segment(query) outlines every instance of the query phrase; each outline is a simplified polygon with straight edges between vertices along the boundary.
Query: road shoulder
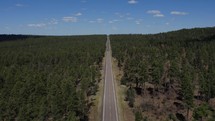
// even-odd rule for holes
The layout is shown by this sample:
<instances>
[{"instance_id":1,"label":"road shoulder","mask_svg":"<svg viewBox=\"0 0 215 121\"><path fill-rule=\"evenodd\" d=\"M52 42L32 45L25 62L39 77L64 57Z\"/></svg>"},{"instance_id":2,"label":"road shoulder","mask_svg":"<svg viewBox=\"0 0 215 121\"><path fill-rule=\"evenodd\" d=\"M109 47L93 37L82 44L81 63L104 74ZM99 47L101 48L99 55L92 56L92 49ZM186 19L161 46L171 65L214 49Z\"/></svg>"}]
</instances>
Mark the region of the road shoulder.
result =
<instances>
[{"instance_id":1,"label":"road shoulder","mask_svg":"<svg viewBox=\"0 0 215 121\"><path fill-rule=\"evenodd\" d=\"M131 109L128 105L126 101L124 101L125 97L126 86L120 84L120 81L123 75L123 71L119 69L120 68L116 65L118 65L118 61L114 58L112 56L112 66L114 79L116 94L118 108L119 120L120 121L133 121L135 120L134 115Z\"/></svg>"}]
</instances>

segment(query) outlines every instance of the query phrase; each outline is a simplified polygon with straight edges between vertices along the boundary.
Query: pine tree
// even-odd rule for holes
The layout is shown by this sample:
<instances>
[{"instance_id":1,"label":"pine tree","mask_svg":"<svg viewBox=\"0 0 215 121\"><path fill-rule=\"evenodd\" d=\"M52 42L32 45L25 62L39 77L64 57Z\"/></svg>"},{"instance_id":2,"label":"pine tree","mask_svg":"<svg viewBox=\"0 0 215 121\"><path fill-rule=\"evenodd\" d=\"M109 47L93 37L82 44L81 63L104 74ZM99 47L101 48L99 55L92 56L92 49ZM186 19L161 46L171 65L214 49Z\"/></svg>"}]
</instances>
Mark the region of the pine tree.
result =
<instances>
[{"instance_id":1,"label":"pine tree","mask_svg":"<svg viewBox=\"0 0 215 121\"><path fill-rule=\"evenodd\" d=\"M193 92L192 81L192 77L191 70L189 68L189 64L187 63L186 62L183 66L183 70L181 74L182 75L181 80L181 89L183 97L183 100L187 108L187 120L189 120L189 112L190 110L193 106Z\"/></svg>"}]
</instances>

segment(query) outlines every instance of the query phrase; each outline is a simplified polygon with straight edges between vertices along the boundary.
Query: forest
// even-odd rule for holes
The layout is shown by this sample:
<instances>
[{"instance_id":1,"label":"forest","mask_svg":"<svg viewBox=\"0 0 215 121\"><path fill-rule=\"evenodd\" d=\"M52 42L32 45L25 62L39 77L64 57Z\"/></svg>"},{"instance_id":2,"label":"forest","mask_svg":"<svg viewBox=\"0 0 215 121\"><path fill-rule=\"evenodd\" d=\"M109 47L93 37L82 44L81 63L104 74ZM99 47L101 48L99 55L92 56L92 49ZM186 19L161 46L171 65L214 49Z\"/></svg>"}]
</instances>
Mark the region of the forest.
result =
<instances>
[{"instance_id":1,"label":"forest","mask_svg":"<svg viewBox=\"0 0 215 121\"><path fill-rule=\"evenodd\" d=\"M8 34L0 34L0 42L3 41L9 41L20 40L24 40L28 38L36 38L43 37L45 36L37 35L22 35Z\"/></svg>"},{"instance_id":2,"label":"forest","mask_svg":"<svg viewBox=\"0 0 215 121\"><path fill-rule=\"evenodd\" d=\"M46 121L51 120L55 121L59 120L64 121L87 121L89 110L92 104L90 97L96 93L98 88L98 84L100 80L100 72L102 60L104 56L105 49L106 35L70 36L59 37L55 36L37 37L28 37L23 36L21 40L16 40L16 37L21 37L19 36L11 37L8 35L3 37L8 41L0 42L0 121ZM15 39L15 41L9 41L10 38Z\"/></svg>"},{"instance_id":3,"label":"forest","mask_svg":"<svg viewBox=\"0 0 215 121\"><path fill-rule=\"evenodd\" d=\"M166 121L214 121L215 117L215 42L215 30L214 26L209 28L203 28L185 29L164 33L152 34L144 35L140 34L120 35L111 35L111 42L113 57L117 59L119 68L124 72L123 77L120 81L122 85L126 85L127 89L125 92L126 97L125 99L135 115L135 121L149 121L153 120Z\"/></svg>"}]
</instances>

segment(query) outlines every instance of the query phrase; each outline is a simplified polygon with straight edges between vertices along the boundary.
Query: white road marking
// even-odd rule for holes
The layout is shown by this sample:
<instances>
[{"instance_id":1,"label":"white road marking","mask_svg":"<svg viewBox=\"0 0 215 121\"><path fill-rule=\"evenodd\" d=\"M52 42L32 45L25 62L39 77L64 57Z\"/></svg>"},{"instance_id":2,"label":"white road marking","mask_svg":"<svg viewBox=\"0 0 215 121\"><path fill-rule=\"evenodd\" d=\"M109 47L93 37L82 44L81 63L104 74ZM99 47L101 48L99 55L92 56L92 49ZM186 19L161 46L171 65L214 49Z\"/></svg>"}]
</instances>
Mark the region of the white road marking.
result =
<instances>
[{"instance_id":1,"label":"white road marking","mask_svg":"<svg viewBox=\"0 0 215 121\"><path fill-rule=\"evenodd\" d=\"M113 99L114 97L114 105L116 113L115 116L116 114L116 121L118 121L119 120L118 115L117 104L115 90L115 86L112 69L112 56L111 52L110 41L109 36L107 36L106 52L105 67L105 80L104 89L103 104L103 117L102 121L105 121L105 113L106 103L105 105L106 101L106 94L105 96L107 89L106 87L107 83L107 62L110 61L110 64L111 68L110 66L111 71L110 69L111 77L112 87L110 86L108 87L109 89L108 93L109 92L108 98L109 97L111 99L111 90L113 90L114 95ZM109 106L110 112L110 119L112 118L112 114L111 110L112 106L111 108L112 105ZM110 100L109 100L110 103L112 101Z\"/></svg>"},{"instance_id":2,"label":"white road marking","mask_svg":"<svg viewBox=\"0 0 215 121\"><path fill-rule=\"evenodd\" d=\"M111 69L112 83L114 95L115 108L116 112L116 117L117 121L119 120L118 115L117 105L115 104L117 104L116 100L115 87L115 83L113 82L114 78L113 80L112 66L112 58L111 60ZM112 53L111 56L112 57Z\"/></svg>"}]
</instances>

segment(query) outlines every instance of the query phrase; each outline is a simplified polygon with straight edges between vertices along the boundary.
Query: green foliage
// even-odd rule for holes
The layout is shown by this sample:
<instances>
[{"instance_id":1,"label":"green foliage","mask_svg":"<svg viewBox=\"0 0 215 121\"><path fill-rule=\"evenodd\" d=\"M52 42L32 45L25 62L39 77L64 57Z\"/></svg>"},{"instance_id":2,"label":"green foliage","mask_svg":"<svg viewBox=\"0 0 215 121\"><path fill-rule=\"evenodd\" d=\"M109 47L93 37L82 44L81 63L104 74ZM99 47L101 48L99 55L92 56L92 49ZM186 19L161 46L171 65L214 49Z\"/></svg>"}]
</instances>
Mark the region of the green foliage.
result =
<instances>
[{"instance_id":1,"label":"green foliage","mask_svg":"<svg viewBox=\"0 0 215 121\"><path fill-rule=\"evenodd\" d=\"M205 117L207 117L209 110L209 108L207 104L203 104L198 107L194 109L193 114L194 119L199 120L200 120Z\"/></svg>"},{"instance_id":2,"label":"green foliage","mask_svg":"<svg viewBox=\"0 0 215 121\"><path fill-rule=\"evenodd\" d=\"M120 67L123 67L124 73L120 83L129 87L144 90L144 86L145 82L152 83L155 87L152 94L157 94L153 92L168 91L168 88L175 83L180 85L181 90L178 94L182 97L184 103L188 109L193 108L194 92L194 87L197 83L200 88L199 94L201 94L200 97L204 99L203 101L207 102L211 98L215 98L215 77L214 79L215 71L215 27L210 28L206 28L184 29L177 31L170 32L166 33L152 34L146 35L114 35L110 36L111 38L112 52L113 57L117 59Z\"/></svg>"},{"instance_id":3,"label":"green foliage","mask_svg":"<svg viewBox=\"0 0 215 121\"><path fill-rule=\"evenodd\" d=\"M127 91L127 97L126 97L128 101L129 106L132 107L134 106L135 98L135 90L133 88L129 88Z\"/></svg>"},{"instance_id":4,"label":"green foliage","mask_svg":"<svg viewBox=\"0 0 215 121\"><path fill-rule=\"evenodd\" d=\"M193 90L192 83L193 77L191 73L192 69L190 69L188 64L187 63L182 66L181 77L181 88L183 99L188 109L192 108L193 106Z\"/></svg>"},{"instance_id":5,"label":"green foliage","mask_svg":"<svg viewBox=\"0 0 215 121\"><path fill-rule=\"evenodd\" d=\"M138 110L135 114L135 121L144 121L143 118L142 113L139 111Z\"/></svg>"},{"instance_id":6,"label":"green foliage","mask_svg":"<svg viewBox=\"0 0 215 121\"><path fill-rule=\"evenodd\" d=\"M175 115L171 113L171 114L168 115L168 118L173 121L176 121L176 119Z\"/></svg>"},{"instance_id":7,"label":"green foliage","mask_svg":"<svg viewBox=\"0 0 215 121\"><path fill-rule=\"evenodd\" d=\"M50 37L30 38L25 40L19 41L1 42L0 45L0 114L0 120L16 120L20 121L39 120L63 120L71 121L86 120L88 115L89 108L88 96L96 93L99 78L100 78L98 74L101 67L101 62L104 55L105 49L106 36L69 36L67 37Z\"/></svg>"},{"instance_id":8,"label":"green foliage","mask_svg":"<svg viewBox=\"0 0 215 121\"><path fill-rule=\"evenodd\" d=\"M145 117L144 116L143 121L148 121L148 119L149 118Z\"/></svg>"}]
</instances>

